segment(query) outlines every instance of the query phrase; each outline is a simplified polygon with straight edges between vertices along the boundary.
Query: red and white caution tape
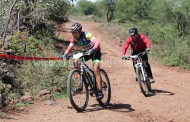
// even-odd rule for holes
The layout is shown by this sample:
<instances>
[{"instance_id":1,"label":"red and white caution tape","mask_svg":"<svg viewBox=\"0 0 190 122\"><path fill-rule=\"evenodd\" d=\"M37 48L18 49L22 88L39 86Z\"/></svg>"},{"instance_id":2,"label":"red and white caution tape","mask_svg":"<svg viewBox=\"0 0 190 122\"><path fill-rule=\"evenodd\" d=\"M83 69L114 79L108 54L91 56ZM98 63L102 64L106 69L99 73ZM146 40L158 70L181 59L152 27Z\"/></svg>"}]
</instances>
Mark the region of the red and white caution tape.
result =
<instances>
[{"instance_id":1,"label":"red and white caution tape","mask_svg":"<svg viewBox=\"0 0 190 122\"><path fill-rule=\"evenodd\" d=\"M10 59L19 60L23 60L27 61L32 60L36 60L40 61L45 60L63 60L60 58L49 58L35 57L21 56L12 55L4 54L0 54L0 58Z\"/></svg>"}]
</instances>

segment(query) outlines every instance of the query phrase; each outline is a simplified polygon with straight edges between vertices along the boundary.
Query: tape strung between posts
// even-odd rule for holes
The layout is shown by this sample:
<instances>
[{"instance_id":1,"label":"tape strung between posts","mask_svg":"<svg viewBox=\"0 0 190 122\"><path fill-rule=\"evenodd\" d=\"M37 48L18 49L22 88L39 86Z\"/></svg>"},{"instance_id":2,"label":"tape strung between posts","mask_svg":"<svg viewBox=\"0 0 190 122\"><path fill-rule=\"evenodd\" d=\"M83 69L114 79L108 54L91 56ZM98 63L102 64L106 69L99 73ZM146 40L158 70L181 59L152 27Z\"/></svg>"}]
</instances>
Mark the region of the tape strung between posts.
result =
<instances>
[{"instance_id":1,"label":"tape strung between posts","mask_svg":"<svg viewBox=\"0 0 190 122\"><path fill-rule=\"evenodd\" d=\"M19 60L23 60L27 61L34 60L42 61L43 60L63 60L60 58L46 58L38 57L34 57L20 56L12 55L4 54L0 54L0 58L10 59Z\"/></svg>"}]
</instances>

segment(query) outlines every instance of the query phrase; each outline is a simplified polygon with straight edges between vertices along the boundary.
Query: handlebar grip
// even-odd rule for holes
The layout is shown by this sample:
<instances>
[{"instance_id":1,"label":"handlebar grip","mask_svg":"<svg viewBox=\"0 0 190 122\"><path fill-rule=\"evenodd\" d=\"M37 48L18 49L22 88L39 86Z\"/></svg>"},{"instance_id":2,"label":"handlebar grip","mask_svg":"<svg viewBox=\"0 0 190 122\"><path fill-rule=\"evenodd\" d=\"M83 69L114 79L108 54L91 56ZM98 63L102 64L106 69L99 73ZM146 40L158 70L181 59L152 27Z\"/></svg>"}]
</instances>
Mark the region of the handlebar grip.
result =
<instances>
[{"instance_id":1,"label":"handlebar grip","mask_svg":"<svg viewBox=\"0 0 190 122\"><path fill-rule=\"evenodd\" d=\"M130 60L130 57L126 57L126 60Z\"/></svg>"},{"instance_id":2,"label":"handlebar grip","mask_svg":"<svg viewBox=\"0 0 190 122\"><path fill-rule=\"evenodd\" d=\"M122 57L122 60L130 60L130 57Z\"/></svg>"},{"instance_id":3,"label":"handlebar grip","mask_svg":"<svg viewBox=\"0 0 190 122\"><path fill-rule=\"evenodd\" d=\"M66 57L65 55L67 61L68 59L69 61L70 57L66 55Z\"/></svg>"}]
</instances>

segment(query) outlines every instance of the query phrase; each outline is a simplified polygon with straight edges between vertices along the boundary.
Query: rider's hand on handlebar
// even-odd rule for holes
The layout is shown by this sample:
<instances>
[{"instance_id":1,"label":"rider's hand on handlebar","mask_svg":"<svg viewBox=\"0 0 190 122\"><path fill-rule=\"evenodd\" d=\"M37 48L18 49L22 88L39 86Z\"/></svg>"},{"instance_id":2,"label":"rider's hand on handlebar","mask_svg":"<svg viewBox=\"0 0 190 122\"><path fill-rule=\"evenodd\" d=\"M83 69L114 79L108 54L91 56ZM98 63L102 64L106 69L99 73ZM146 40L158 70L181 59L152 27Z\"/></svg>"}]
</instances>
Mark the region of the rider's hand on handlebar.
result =
<instances>
[{"instance_id":1,"label":"rider's hand on handlebar","mask_svg":"<svg viewBox=\"0 0 190 122\"><path fill-rule=\"evenodd\" d=\"M92 49L91 49L87 51L89 52L87 53L91 54L95 51Z\"/></svg>"},{"instance_id":2,"label":"rider's hand on handlebar","mask_svg":"<svg viewBox=\"0 0 190 122\"><path fill-rule=\"evenodd\" d=\"M150 50L150 48L146 48L146 50L144 51L149 52Z\"/></svg>"},{"instance_id":3,"label":"rider's hand on handlebar","mask_svg":"<svg viewBox=\"0 0 190 122\"><path fill-rule=\"evenodd\" d=\"M126 60L126 56L122 56L122 60Z\"/></svg>"},{"instance_id":4,"label":"rider's hand on handlebar","mask_svg":"<svg viewBox=\"0 0 190 122\"><path fill-rule=\"evenodd\" d=\"M65 60L65 58L68 59L67 55L63 53L61 55L62 60Z\"/></svg>"},{"instance_id":5,"label":"rider's hand on handlebar","mask_svg":"<svg viewBox=\"0 0 190 122\"><path fill-rule=\"evenodd\" d=\"M61 57L63 60L66 56L66 54L62 53L61 56Z\"/></svg>"},{"instance_id":6,"label":"rider's hand on handlebar","mask_svg":"<svg viewBox=\"0 0 190 122\"><path fill-rule=\"evenodd\" d=\"M130 60L130 57L122 56L122 60Z\"/></svg>"}]
</instances>

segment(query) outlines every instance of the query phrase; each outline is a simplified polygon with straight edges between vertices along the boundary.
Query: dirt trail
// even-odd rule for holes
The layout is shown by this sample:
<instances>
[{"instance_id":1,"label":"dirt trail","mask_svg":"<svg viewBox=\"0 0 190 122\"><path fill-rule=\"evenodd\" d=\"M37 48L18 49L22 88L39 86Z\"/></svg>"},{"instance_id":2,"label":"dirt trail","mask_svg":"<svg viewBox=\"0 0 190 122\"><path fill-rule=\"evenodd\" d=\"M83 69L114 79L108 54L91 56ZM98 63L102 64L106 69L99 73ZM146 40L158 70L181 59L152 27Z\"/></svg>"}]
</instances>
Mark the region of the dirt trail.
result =
<instances>
[{"instance_id":1,"label":"dirt trail","mask_svg":"<svg viewBox=\"0 0 190 122\"><path fill-rule=\"evenodd\" d=\"M112 92L111 106L105 109L101 108L96 102L95 98L90 97L89 105L86 111L79 113L72 109L68 99L64 100L57 100L52 106L47 102L38 102L30 109L24 112L18 113L12 115L12 119L0 120L0 122L66 122L97 122L101 121L112 122L128 122L126 121L135 122L149 121L164 122L190 122L190 88L189 90L190 82L190 72L179 68L170 68L163 66L158 65L151 63L152 70L156 81L152 86L155 95L150 97L145 97L140 93L140 89L138 85L135 81L135 75L133 70L131 61L121 61L121 47L117 45L118 40L110 40L108 35L104 32L100 32L97 30L100 24L92 22L80 22L83 26L83 30L87 31L91 33L97 37L101 42L102 51L103 55L102 60L102 65L108 73L111 82ZM63 32L66 40L70 40L71 34L67 32ZM76 21L72 21L63 26L63 28L69 28L71 24Z\"/></svg>"}]
</instances>

